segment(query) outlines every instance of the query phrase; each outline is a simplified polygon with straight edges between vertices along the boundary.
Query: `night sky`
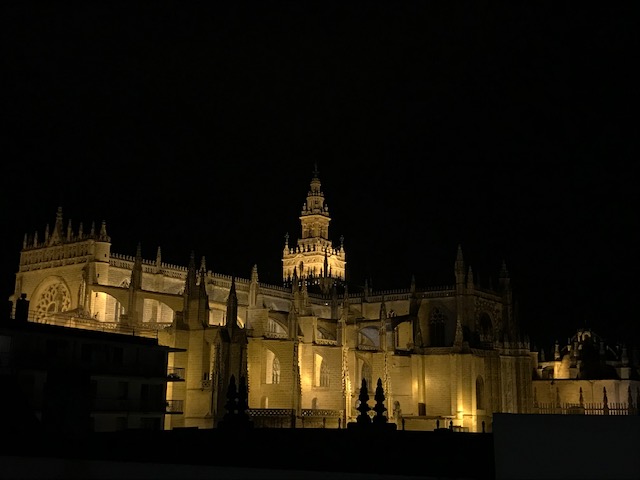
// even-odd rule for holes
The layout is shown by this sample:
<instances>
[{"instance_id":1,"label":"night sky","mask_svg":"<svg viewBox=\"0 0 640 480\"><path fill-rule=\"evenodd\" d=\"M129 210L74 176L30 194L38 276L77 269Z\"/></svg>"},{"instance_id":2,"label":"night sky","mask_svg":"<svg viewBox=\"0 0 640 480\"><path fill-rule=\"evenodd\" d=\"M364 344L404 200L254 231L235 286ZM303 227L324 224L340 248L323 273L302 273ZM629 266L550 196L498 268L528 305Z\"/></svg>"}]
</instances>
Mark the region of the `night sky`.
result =
<instances>
[{"instance_id":1,"label":"night sky","mask_svg":"<svg viewBox=\"0 0 640 480\"><path fill-rule=\"evenodd\" d=\"M33 2L5 1L0 5L3 183L2 292L12 294L23 237L53 225L58 205L75 229L105 220L114 252L133 255L139 242L145 258L153 259L160 245L164 262L186 265L192 251L216 272L247 278L256 263L261 281L280 285L281 257L286 232L294 242L300 233L299 216L316 163L332 220L329 234L337 245L343 234L349 280L362 286L366 277L374 289L408 288L413 274L418 286L451 285L458 244L481 286L495 285L503 259L510 273L521 321L535 344L564 340L585 325L610 338L629 338L629 327L638 332L639 246L637 203L638 11L634 2L598 5L470 2L178 2Z\"/></svg>"}]
</instances>

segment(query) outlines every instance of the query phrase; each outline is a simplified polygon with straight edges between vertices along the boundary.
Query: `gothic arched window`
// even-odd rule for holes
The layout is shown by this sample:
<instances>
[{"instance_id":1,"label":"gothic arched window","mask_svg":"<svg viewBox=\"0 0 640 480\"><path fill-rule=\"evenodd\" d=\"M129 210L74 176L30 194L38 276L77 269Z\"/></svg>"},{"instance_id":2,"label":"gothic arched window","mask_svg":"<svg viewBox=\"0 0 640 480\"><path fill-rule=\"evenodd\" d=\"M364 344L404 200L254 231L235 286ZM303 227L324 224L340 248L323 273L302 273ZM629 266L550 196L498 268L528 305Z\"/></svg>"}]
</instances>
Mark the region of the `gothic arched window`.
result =
<instances>
[{"instance_id":1,"label":"gothic arched window","mask_svg":"<svg viewBox=\"0 0 640 480\"><path fill-rule=\"evenodd\" d=\"M367 385L367 389L369 393L370 394L372 390L372 370L371 366L368 362L364 361L363 362L361 370L361 380L363 379L365 380Z\"/></svg>"},{"instance_id":2,"label":"gothic arched window","mask_svg":"<svg viewBox=\"0 0 640 480\"><path fill-rule=\"evenodd\" d=\"M266 354L266 368L265 383L270 384L278 384L280 379L280 363L278 358L273 351L267 349Z\"/></svg>"},{"instance_id":3,"label":"gothic arched window","mask_svg":"<svg viewBox=\"0 0 640 480\"><path fill-rule=\"evenodd\" d=\"M280 376L280 363L278 357L274 357L273 361L272 370L272 381L271 383L275 384L279 384Z\"/></svg>"},{"instance_id":4,"label":"gothic arched window","mask_svg":"<svg viewBox=\"0 0 640 480\"><path fill-rule=\"evenodd\" d=\"M434 347L439 346L445 346L445 324L446 316L438 308L434 308L431 313L430 318L429 324L430 342L430 346Z\"/></svg>"},{"instance_id":5,"label":"gothic arched window","mask_svg":"<svg viewBox=\"0 0 640 480\"><path fill-rule=\"evenodd\" d=\"M323 360L321 364L320 371L320 373L319 386L324 387L329 387L330 379L329 369L327 365L326 361Z\"/></svg>"},{"instance_id":6,"label":"gothic arched window","mask_svg":"<svg viewBox=\"0 0 640 480\"><path fill-rule=\"evenodd\" d=\"M476 409L483 410L485 409L484 382L481 376L478 376L476 380Z\"/></svg>"}]
</instances>

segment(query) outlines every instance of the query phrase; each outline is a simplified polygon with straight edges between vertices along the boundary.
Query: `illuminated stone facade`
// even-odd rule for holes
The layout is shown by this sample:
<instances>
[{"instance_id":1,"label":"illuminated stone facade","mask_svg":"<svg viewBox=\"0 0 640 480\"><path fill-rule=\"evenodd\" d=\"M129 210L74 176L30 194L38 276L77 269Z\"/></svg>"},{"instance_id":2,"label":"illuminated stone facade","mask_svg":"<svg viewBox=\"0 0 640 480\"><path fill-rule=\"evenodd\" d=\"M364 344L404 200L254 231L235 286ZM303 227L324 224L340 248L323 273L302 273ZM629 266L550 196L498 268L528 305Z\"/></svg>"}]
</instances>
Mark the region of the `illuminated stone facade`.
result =
<instances>
[{"instance_id":1,"label":"illuminated stone facade","mask_svg":"<svg viewBox=\"0 0 640 480\"><path fill-rule=\"evenodd\" d=\"M289 286L298 278L306 278L314 284L318 284L324 293L328 293L330 289L334 279L345 281L346 256L342 239L339 248L334 248L333 244L329 237L329 224L331 220L328 207L325 201L317 171L315 169L306 201L303 206L300 217L301 225L301 237L294 248L289 246L289 239L287 234L283 255L283 281Z\"/></svg>"},{"instance_id":2,"label":"illuminated stone facade","mask_svg":"<svg viewBox=\"0 0 640 480\"><path fill-rule=\"evenodd\" d=\"M346 254L342 240L336 248L329 239L329 214L316 170L301 216L301 237L293 248L287 239L283 252L283 286L260 283L256 265L246 278L234 278L207 270L204 258L198 266L194 257L186 267L162 263L160 248L154 260L143 259L140 246L134 257L113 253L105 224L86 232L68 225L65 231L60 208L52 232L47 228L43 238L25 237L12 302L24 292L30 302L30 320L103 330L107 329L157 337L161 344L187 350L169 355L170 368L181 380L168 383L167 399L182 401L183 410L166 416L165 428L182 427L214 428L224 414L225 395L230 377L246 379L252 416L265 424L288 426L324 425L330 427L345 426L357 416L358 392L364 378L372 393L379 377L383 383L389 419L408 429L431 430L438 425L471 431L491 430L492 412L531 413L533 406L532 376L534 357L513 318L510 278L503 264L497 291L477 287L460 247L452 261L454 285L419 288L413 280L404 288L391 291L350 291L346 280Z\"/></svg>"}]
</instances>

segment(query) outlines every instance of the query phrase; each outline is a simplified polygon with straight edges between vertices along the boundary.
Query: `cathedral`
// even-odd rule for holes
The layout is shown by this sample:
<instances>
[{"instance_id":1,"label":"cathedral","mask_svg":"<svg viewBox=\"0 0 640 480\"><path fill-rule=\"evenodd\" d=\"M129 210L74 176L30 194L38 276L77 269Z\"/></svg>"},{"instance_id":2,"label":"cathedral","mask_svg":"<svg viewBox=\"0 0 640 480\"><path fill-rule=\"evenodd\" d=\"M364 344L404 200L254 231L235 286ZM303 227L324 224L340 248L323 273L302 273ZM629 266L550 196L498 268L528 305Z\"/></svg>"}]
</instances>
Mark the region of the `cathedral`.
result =
<instances>
[{"instance_id":1,"label":"cathedral","mask_svg":"<svg viewBox=\"0 0 640 480\"><path fill-rule=\"evenodd\" d=\"M29 321L155 337L161 345L171 347L169 370L166 398L173 411L165 417L164 428L216 428L225 413L226 394L232 377L246 387L249 413L257 425L285 427L323 426L329 428L344 427L358 416L359 392L365 384L371 393L379 381L383 387L389 421L413 430L432 430L440 425L467 432L491 431L493 413L533 413L534 403L533 374L537 365L537 356L521 333L514 314L509 274L504 263L496 290L478 286L459 246L451 261L453 285L418 289L413 279L406 288L388 291L348 288L345 242L333 243L329 230L331 218L316 168L300 216L300 239L285 238L282 253L282 284L261 284L257 265L243 278L208 271L205 260L197 261L193 253L187 266L163 263L159 247L155 259L143 258L140 245L134 256L112 252L106 223L73 229L59 208L51 230L47 224L43 234L25 235L12 302L22 297L30 301Z\"/></svg>"}]
</instances>

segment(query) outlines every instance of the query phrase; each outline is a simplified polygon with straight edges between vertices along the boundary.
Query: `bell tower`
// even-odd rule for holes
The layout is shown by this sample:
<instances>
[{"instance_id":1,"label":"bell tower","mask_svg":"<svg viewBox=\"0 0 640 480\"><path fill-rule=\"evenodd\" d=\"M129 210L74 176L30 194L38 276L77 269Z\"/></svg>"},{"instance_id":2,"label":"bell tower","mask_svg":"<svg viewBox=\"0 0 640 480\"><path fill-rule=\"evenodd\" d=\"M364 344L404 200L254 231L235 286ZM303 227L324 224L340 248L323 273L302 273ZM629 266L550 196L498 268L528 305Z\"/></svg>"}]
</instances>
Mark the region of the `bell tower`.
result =
<instances>
[{"instance_id":1,"label":"bell tower","mask_svg":"<svg viewBox=\"0 0 640 480\"><path fill-rule=\"evenodd\" d=\"M329 224L331 220L328 207L325 203L324 193L322 192L318 169L316 163L306 201L303 205L300 217L301 227L301 236L295 246L289 246L289 236L285 235L285 245L283 251L283 280L285 284L290 284L295 277L306 282L308 286L318 285L324 293L328 293L334 283L343 283L346 279L346 258L343 237L339 247L334 247L332 242L329 238Z\"/></svg>"}]
</instances>

